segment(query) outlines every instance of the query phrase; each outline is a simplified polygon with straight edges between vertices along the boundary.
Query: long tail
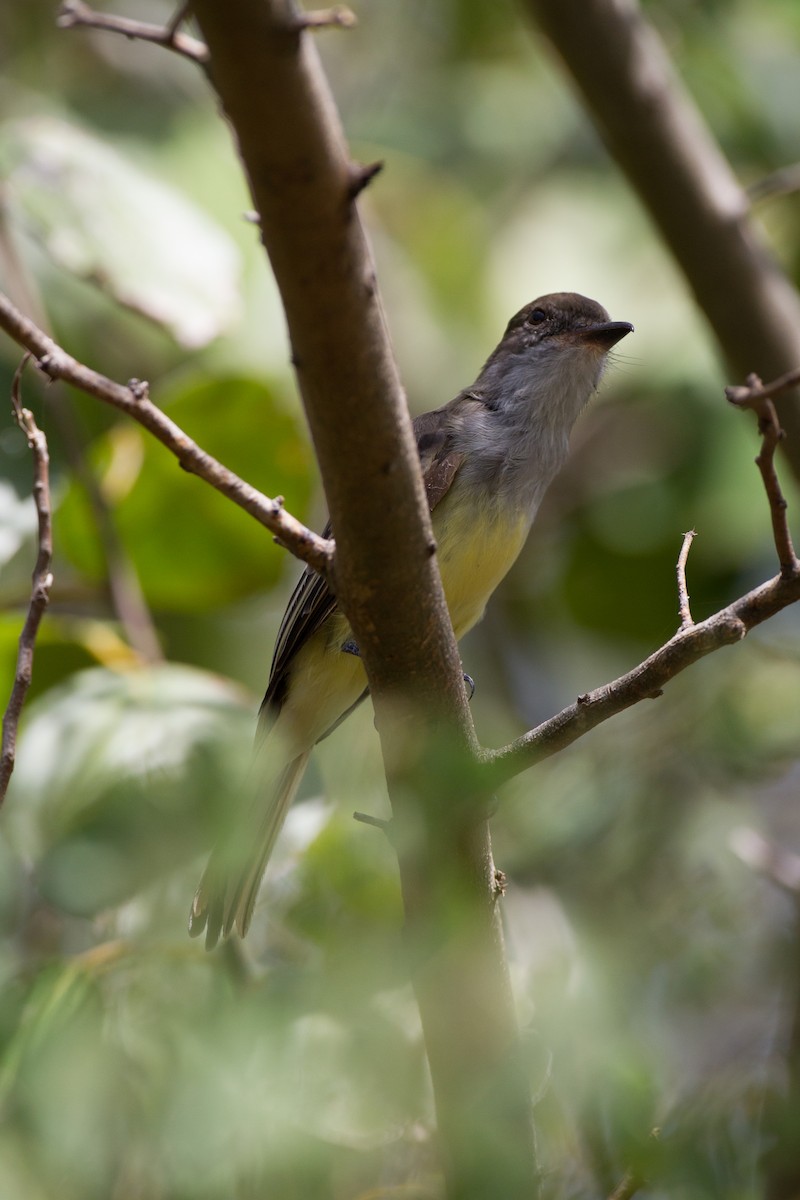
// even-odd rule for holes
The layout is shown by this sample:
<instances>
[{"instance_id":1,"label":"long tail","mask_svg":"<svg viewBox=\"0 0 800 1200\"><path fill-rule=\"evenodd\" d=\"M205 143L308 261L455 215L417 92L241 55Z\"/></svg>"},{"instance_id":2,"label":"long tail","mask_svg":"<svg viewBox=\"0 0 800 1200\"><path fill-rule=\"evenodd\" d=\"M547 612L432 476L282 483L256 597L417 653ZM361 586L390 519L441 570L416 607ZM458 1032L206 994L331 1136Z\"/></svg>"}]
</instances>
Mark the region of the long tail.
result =
<instances>
[{"instance_id":1,"label":"long tail","mask_svg":"<svg viewBox=\"0 0 800 1200\"><path fill-rule=\"evenodd\" d=\"M224 838L214 849L196 892L190 912L189 933L194 938L206 930L206 949L213 949L220 937L227 937L234 927L243 938L250 924L259 887L275 843L310 757L310 749L291 760L272 783L265 803L263 793L249 805L248 811L228 838Z\"/></svg>"}]
</instances>

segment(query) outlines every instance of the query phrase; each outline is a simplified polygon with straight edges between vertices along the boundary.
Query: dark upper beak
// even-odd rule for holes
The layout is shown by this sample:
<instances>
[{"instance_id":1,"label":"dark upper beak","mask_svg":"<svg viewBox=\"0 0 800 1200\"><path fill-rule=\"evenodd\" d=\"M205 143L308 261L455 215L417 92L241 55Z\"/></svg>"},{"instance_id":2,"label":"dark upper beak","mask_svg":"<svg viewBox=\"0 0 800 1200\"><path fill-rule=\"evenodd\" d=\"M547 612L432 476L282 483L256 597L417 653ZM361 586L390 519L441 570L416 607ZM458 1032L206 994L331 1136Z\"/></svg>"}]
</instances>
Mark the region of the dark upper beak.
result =
<instances>
[{"instance_id":1,"label":"dark upper beak","mask_svg":"<svg viewBox=\"0 0 800 1200\"><path fill-rule=\"evenodd\" d=\"M610 349L625 336L633 331L633 325L627 322L608 322L587 327L575 331L582 339L599 344L606 350Z\"/></svg>"}]
</instances>

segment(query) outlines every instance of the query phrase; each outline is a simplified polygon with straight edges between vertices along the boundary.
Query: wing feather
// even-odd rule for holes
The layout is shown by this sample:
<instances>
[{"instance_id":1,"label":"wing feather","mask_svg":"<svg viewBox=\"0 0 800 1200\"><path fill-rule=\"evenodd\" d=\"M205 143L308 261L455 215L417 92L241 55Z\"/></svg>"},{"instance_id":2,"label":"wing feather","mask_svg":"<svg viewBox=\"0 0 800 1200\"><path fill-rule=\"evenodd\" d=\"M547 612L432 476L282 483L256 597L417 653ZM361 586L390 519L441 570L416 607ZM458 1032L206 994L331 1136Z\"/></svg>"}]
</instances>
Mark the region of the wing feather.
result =
<instances>
[{"instance_id":1,"label":"wing feather","mask_svg":"<svg viewBox=\"0 0 800 1200\"><path fill-rule=\"evenodd\" d=\"M337 607L336 599L322 576L308 566L295 587L278 631L267 690L260 710L263 723L270 724L279 711L285 697L291 663L297 652L325 622ZM447 493L463 460L464 454L452 448L452 428L445 415L450 406L423 414L413 422L429 507L432 512ZM329 521L323 533L324 537L331 537L331 526Z\"/></svg>"}]
</instances>

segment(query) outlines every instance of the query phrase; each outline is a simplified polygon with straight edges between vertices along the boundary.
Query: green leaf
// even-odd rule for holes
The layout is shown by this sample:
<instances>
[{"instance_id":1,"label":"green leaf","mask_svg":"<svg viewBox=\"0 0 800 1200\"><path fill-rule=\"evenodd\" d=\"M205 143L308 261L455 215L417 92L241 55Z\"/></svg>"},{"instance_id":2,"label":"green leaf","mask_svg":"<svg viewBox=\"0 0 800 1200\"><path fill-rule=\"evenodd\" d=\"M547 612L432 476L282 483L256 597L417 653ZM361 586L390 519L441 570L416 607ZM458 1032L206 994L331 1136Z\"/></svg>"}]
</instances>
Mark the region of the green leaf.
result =
<instances>
[{"instance_id":1,"label":"green leaf","mask_svg":"<svg viewBox=\"0 0 800 1200\"><path fill-rule=\"evenodd\" d=\"M58 908L86 915L122 902L145 885L209 847L220 808L235 794L240 765L248 762L252 733L252 714L243 696L225 680L184 666L167 665L118 673L100 667L78 673L63 685L48 692L28 712L9 801L8 826L13 843L37 865L39 888Z\"/></svg>"},{"instance_id":2,"label":"green leaf","mask_svg":"<svg viewBox=\"0 0 800 1200\"><path fill-rule=\"evenodd\" d=\"M200 612L214 609L274 584L283 568L286 553L275 548L267 530L204 482L181 471L175 459L147 433L121 427L102 438L96 455L108 464L102 485L110 501L117 500L115 516L120 534L133 559L149 603L162 610ZM166 398L157 397L176 422L226 465L272 495L285 495L288 509L302 519L310 495L309 450L294 417L277 403L274 393L263 383L250 379L230 377L194 382ZM91 577L97 577L98 563L91 538L87 539L85 506L78 491L73 485L58 515L55 540L74 564ZM125 445L121 446L120 429L124 430Z\"/></svg>"},{"instance_id":3,"label":"green leaf","mask_svg":"<svg viewBox=\"0 0 800 1200\"><path fill-rule=\"evenodd\" d=\"M7 127L0 154L7 178L5 198L12 224L28 234L59 266L95 284L123 305L164 326L183 347L197 348L210 342L238 316L240 255L228 234L183 194L152 177L87 132L54 117L25 119Z\"/></svg>"}]
</instances>

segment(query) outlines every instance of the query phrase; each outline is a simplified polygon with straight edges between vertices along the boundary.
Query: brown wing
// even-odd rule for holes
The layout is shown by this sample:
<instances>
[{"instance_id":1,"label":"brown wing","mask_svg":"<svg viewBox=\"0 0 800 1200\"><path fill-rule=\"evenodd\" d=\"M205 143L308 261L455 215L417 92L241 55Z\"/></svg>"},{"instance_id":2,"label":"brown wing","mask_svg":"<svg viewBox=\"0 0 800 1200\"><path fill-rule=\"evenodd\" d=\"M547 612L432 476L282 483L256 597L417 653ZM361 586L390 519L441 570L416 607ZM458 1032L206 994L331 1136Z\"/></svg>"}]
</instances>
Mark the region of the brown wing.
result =
<instances>
[{"instance_id":1,"label":"brown wing","mask_svg":"<svg viewBox=\"0 0 800 1200\"><path fill-rule=\"evenodd\" d=\"M333 613L337 605L335 598L321 575L307 566L290 599L278 631L267 690L260 711L263 722L271 723L283 703L291 663L296 653ZM440 409L418 416L413 423L429 506L432 512L448 491L463 459L463 454L454 452L451 447L452 433L444 415L447 409ZM322 534L330 538L331 529L329 521Z\"/></svg>"},{"instance_id":2,"label":"brown wing","mask_svg":"<svg viewBox=\"0 0 800 1200\"><path fill-rule=\"evenodd\" d=\"M452 429L445 415L450 406L420 415L414 422L414 429L430 511L432 512L447 492L463 459L463 453L452 450Z\"/></svg>"}]
</instances>

